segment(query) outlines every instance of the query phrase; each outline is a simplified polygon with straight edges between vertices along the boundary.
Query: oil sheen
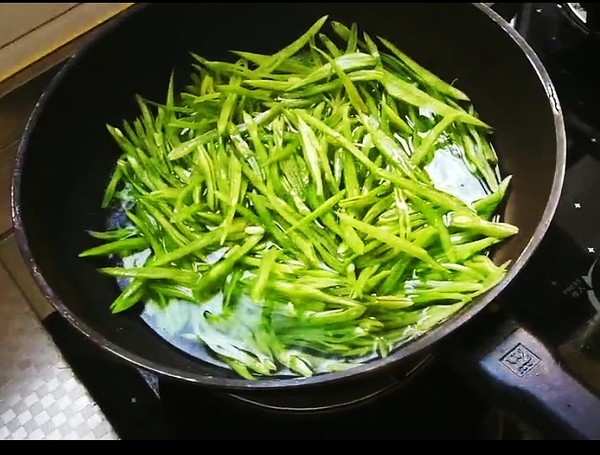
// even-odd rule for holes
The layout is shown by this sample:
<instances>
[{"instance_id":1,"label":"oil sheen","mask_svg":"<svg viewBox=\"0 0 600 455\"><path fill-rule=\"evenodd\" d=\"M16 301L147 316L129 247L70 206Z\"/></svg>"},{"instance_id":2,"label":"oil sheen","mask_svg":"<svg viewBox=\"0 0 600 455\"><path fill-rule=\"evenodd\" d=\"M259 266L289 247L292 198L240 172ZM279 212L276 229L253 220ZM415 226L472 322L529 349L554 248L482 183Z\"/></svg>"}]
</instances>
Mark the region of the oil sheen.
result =
<instances>
[{"instance_id":1,"label":"oil sheen","mask_svg":"<svg viewBox=\"0 0 600 455\"><path fill-rule=\"evenodd\" d=\"M241 359L249 353L258 357L262 355L252 336L252 329L261 322L260 306L251 301L247 295L241 298L233 313L228 315L226 323L220 324L209 323L207 318L214 315L219 316L223 314L223 295L219 292L209 300L201 303L172 299L166 307L160 307L155 301L147 301L141 314L143 321L155 332L167 342L189 355L215 365L228 368L227 364L218 359L214 352ZM458 153L450 147L438 149L425 169L437 188L455 196L468 204L487 195L488 191L478 178L471 173ZM151 251L147 250L123 259L124 267L142 266L149 256ZM327 370L332 359L322 358L315 358L313 363L317 365L316 370ZM218 250L207 259L215 263L226 251ZM355 359L348 367L369 359ZM283 369L277 373L284 376L291 373ZM197 341L201 333L205 343ZM120 281L120 287L126 286L126 281Z\"/></svg>"}]
</instances>

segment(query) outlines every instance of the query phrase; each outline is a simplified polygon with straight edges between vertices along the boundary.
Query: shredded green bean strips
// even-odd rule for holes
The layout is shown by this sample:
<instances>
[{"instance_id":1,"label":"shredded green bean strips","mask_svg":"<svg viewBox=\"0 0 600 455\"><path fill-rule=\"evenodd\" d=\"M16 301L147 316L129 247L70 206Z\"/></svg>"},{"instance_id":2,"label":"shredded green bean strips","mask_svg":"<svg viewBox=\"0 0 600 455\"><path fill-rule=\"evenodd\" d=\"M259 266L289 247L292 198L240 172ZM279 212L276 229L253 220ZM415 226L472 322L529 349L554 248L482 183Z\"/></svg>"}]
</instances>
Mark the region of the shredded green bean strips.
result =
<instances>
[{"instance_id":1,"label":"shredded green bean strips","mask_svg":"<svg viewBox=\"0 0 600 455\"><path fill-rule=\"evenodd\" d=\"M109 256L120 261L99 271L127 283L110 308L114 314L150 301L163 308L177 300L202 305L221 294L222 312L207 307L197 332L189 335L242 377L249 379L287 373L308 376L354 367L372 358L386 356L398 346L428 331L495 286L505 274L508 264L496 265L489 257L490 248L518 232L517 227L499 221L498 210L508 190L511 176L501 179L488 125L479 118L467 95L423 68L389 42L323 17L292 43L272 56L235 50L232 62L210 61L196 54L191 82L182 93L176 93L172 76L164 104L137 98L141 113L135 120L108 129L122 152L101 204L105 208L122 207L129 222L102 232L89 232L99 243L80 256ZM427 168L442 151L461 162L483 191L476 200L467 200L435 183ZM125 259L144 252L144 260L133 264Z\"/></svg>"}]
</instances>

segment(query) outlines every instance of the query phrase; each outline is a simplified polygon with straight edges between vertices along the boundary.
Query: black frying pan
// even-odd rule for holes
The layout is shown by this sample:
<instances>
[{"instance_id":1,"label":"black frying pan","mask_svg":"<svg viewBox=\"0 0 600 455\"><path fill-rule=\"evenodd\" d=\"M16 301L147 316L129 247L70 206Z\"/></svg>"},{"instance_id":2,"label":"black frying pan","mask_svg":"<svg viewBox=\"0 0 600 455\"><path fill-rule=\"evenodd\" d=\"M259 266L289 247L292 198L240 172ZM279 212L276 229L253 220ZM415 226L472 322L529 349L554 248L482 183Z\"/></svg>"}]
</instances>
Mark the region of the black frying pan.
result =
<instances>
[{"instance_id":1,"label":"black frying pan","mask_svg":"<svg viewBox=\"0 0 600 455\"><path fill-rule=\"evenodd\" d=\"M221 389L263 390L328 385L351 379L358 381L396 367L427 350L464 325L496 298L527 262L544 235L554 213L562 186L565 163L565 134L559 102L547 74L535 54L505 21L484 6L468 4L324 4L239 4L234 3L138 5L117 19L106 31L66 64L42 97L27 126L18 153L12 189L13 220L20 248L40 288L57 310L92 341L127 362L171 378ZM134 314L111 315L109 305L119 292L113 279L97 273L94 262L77 258L78 253L92 245L85 229L103 229L106 215L100 208L101 196L119 153L104 127L136 114L134 93L150 99L162 100L172 68L180 77L178 85L184 84L191 65L189 50L214 60L229 58L229 48L271 53L291 41L323 14L344 23L356 22L373 35L385 36L412 57L448 81L457 79L457 86L469 94L481 117L495 128L495 143L505 172L515 176L504 214L505 220L520 227L520 233L497 249L492 258L498 263L513 260L506 278L492 291L447 322L381 360L343 372L296 379L271 378L257 381L241 380L230 371L193 359L162 341ZM499 378L502 373L488 368L487 375Z\"/></svg>"}]
</instances>

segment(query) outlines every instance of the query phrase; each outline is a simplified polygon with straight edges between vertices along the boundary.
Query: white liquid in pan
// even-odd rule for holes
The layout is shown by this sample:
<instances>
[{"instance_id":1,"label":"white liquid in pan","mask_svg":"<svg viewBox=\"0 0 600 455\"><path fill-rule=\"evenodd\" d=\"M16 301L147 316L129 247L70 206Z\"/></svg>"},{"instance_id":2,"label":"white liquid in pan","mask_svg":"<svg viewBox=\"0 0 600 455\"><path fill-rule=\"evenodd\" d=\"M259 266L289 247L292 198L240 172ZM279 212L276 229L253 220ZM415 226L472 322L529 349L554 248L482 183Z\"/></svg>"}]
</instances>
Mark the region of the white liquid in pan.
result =
<instances>
[{"instance_id":1,"label":"white liquid in pan","mask_svg":"<svg viewBox=\"0 0 600 455\"><path fill-rule=\"evenodd\" d=\"M206 321L204 316L207 311L214 314L220 314L222 310L222 296L219 292L211 300L200 305L180 300L172 300L166 308L161 308L154 302L147 302L141 316L145 323L167 342L179 349L194 357L216 365L228 368L226 364L218 359L202 344L197 341L194 334L202 333L214 349L218 350L233 344L249 352L259 353L248 334L247 328L258 325L260 319L259 306L253 304L249 298L242 298L228 327L231 331L220 331ZM487 191L479 180L471 174L461 158L456 157L447 149L439 149L434 158L425 168L437 188L453 195L468 204L487 195ZM149 254L149 250L124 259L124 267L142 266ZM321 369L325 370L327 366L332 360L323 358L317 371ZM219 251L212 260L216 262L224 251ZM236 352L228 351L228 354L235 356ZM281 375L289 374L287 371L280 371Z\"/></svg>"}]
</instances>

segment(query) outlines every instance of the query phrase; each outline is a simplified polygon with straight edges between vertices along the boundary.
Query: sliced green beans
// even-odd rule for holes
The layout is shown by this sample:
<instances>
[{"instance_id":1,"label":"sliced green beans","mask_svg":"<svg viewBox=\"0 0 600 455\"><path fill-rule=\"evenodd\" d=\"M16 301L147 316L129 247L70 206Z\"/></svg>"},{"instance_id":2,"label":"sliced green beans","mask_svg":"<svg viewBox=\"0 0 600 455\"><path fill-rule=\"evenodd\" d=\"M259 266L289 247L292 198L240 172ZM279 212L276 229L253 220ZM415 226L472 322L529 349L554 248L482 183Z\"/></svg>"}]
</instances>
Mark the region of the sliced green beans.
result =
<instances>
[{"instance_id":1,"label":"sliced green beans","mask_svg":"<svg viewBox=\"0 0 600 455\"><path fill-rule=\"evenodd\" d=\"M466 93L436 76L384 38L372 39L355 24L349 26L321 17L293 42L271 55L244 50L233 51L231 61L212 61L195 54L192 76L184 90L178 90L171 74L164 104L136 97L141 115L107 130L122 151L99 205L121 215L124 221L103 230L88 231L95 244L79 255L89 261L110 255L112 263L99 265L99 272L117 278L123 289L109 308L116 313L153 302L164 310L177 301L197 308L196 330L185 336L198 342L242 377L249 380L284 372L305 376L350 368L375 357L388 355L394 348L432 329L499 283L509 264L496 265L489 257L491 247L518 233L517 227L500 220L499 209L509 192L510 176L499 177L498 156L491 141L492 128L480 118ZM442 151L453 155L482 190L475 199L442 188L429 169ZM220 310L210 303L217 296L223 299Z\"/></svg>"}]
</instances>

